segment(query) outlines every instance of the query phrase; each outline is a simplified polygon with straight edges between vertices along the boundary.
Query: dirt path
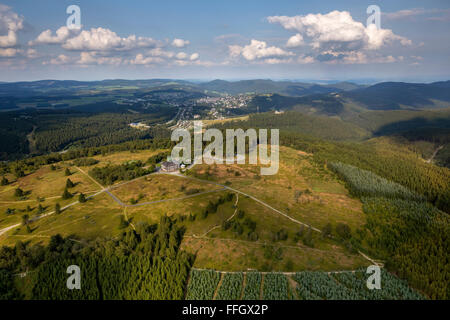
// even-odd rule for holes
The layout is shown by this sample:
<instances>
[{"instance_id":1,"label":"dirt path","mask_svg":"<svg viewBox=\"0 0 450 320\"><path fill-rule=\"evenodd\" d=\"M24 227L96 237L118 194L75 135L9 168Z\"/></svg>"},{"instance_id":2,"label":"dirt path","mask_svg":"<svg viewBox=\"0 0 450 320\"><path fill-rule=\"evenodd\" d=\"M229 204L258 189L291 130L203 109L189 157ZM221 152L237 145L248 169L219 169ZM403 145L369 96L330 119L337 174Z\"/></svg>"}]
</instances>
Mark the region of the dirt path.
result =
<instances>
[{"instance_id":1,"label":"dirt path","mask_svg":"<svg viewBox=\"0 0 450 320\"><path fill-rule=\"evenodd\" d=\"M439 151L444 148L444 145L439 146L438 148L436 148L431 157L427 160L426 161L427 163L431 163Z\"/></svg>"},{"instance_id":2,"label":"dirt path","mask_svg":"<svg viewBox=\"0 0 450 320\"><path fill-rule=\"evenodd\" d=\"M33 125L33 129L32 129L31 133L27 134L26 138L27 138L29 145L29 153L32 154L36 153L36 144L35 135L35 131L37 128L37 126Z\"/></svg>"},{"instance_id":3,"label":"dirt path","mask_svg":"<svg viewBox=\"0 0 450 320\"><path fill-rule=\"evenodd\" d=\"M212 300L216 300L217 294L222 284L225 273L221 273L220 275L220 279L217 285L214 293L213 296Z\"/></svg>"},{"instance_id":4,"label":"dirt path","mask_svg":"<svg viewBox=\"0 0 450 320\"><path fill-rule=\"evenodd\" d=\"M21 224L22 223L18 223L2 229L0 229L0 236L13 229L20 226ZM34 222L48 216L52 215L56 212L55 211L51 211L51 212L34 217L29 220L30 222ZM61 212L72 206L79 204L79 201L75 201L61 208ZM94 194L87 197L86 196L86 200L87 200L96 196L104 192L104 190L100 190Z\"/></svg>"},{"instance_id":5,"label":"dirt path","mask_svg":"<svg viewBox=\"0 0 450 320\"><path fill-rule=\"evenodd\" d=\"M236 203L235 201L235 207L236 207L234 212L232 216L231 216L225 221L231 221L229 220L233 219L236 214L238 209L237 206L239 198L239 194L235 194L237 195ZM204 235L198 236L194 235L192 236L197 237L201 238L204 237L209 233L214 230L221 227L221 225L216 225L203 234Z\"/></svg>"}]
</instances>

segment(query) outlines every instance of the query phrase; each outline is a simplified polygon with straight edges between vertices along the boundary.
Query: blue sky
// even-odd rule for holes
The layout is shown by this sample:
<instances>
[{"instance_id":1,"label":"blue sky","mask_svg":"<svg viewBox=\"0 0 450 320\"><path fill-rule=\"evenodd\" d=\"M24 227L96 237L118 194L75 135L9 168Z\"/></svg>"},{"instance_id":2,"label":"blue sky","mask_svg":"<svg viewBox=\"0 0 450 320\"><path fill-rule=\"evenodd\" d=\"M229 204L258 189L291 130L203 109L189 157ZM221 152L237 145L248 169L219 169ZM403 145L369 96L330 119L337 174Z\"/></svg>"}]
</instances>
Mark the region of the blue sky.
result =
<instances>
[{"instance_id":1,"label":"blue sky","mask_svg":"<svg viewBox=\"0 0 450 320\"><path fill-rule=\"evenodd\" d=\"M264 1L245 0L209 1L102 1L28 0L14 1L0 0L0 81L12 81L46 79L65 79L94 80L110 78L140 79L147 78L208 79L240 79L259 78L313 80L354 80L361 79L421 81L449 80L450 32L450 2L443 1L294 1L290 0ZM75 4L81 8L81 29L69 30L66 25L67 18L66 7ZM366 25L368 5L376 5L381 9L380 27Z\"/></svg>"}]
</instances>

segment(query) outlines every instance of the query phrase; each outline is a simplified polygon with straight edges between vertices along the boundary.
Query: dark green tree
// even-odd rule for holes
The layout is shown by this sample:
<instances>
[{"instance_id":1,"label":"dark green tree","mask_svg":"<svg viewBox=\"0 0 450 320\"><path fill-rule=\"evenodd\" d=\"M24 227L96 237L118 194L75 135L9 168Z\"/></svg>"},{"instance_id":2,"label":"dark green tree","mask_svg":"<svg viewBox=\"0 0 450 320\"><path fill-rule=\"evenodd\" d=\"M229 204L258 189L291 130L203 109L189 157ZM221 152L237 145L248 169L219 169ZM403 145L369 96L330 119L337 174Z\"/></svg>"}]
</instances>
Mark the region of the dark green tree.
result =
<instances>
[{"instance_id":1,"label":"dark green tree","mask_svg":"<svg viewBox=\"0 0 450 320\"><path fill-rule=\"evenodd\" d=\"M336 232L339 237L345 240L348 240L351 236L351 231L350 227L346 224L342 223L338 223L336 226Z\"/></svg>"},{"instance_id":2,"label":"dark green tree","mask_svg":"<svg viewBox=\"0 0 450 320\"><path fill-rule=\"evenodd\" d=\"M37 214L41 214L45 211L44 207L40 204L39 203L37 210Z\"/></svg>"},{"instance_id":3,"label":"dark green tree","mask_svg":"<svg viewBox=\"0 0 450 320\"><path fill-rule=\"evenodd\" d=\"M322 236L325 238L331 236L332 230L332 225L329 223L327 223L322 230Z\"/></svg>"},{"instance_id":4,"label":"dark green tree","mask_svg":"<svg viewBox=\"0 0 450 320\"><path fill-rule=\"evenodd\" d=\"M65 176L70 176L72 174L70 170L68 169L70 168L66 168L65 171Z\"/></svg>"},{"instance_id":5,"label":"dark green tree","mask_svg":"<svg viewBox=\"0 0 450 320\"><path fill-rule=\"evenodd\" d=\"M72 198L74 196L67 190L69 189L65 188L62 196L62 199L65 200Z\"/></svg>"},{"instance_id":6,"label":"dark green tree","mask_svg":"<svg viewBox=\"0 0 450 320\"><path fill-rule=\"evenodd\" d=\"M0 185L3 186L7 185L9 182L8 180L4 175L1 180L1 181Z\"/></svg>"},{"instance_id":7,"label":"dark green tree","mask_svg":"<svg viewBox=\"0 0 450 320\"><path fill-rule=\"evenodd\" d=\"M15 191L14 195L16 196L14 197L22 197L24 194L23 190L20 188L16 188Z\"/></svg>"},{"instance_id":8,"label":"dark green tree","mask_svg":"<svg viewBox=\"0 0 450 320\"><path fill-rule=\"evenodd\" d=\"M85 203L87 201L85 195L82 193L80 193L78 197L78 201L81 203Z\"/></svg>"},{"instance_id":9,"label":"dark green tree","mask_svg":"<svg viewBox=\"0 0 450 320\"><path fill-rule=\"evenodd\" d=\"M55 206L55 214L60 214L61 212L61 208L59 203L56 203Z\"/></svg>"},{"instance_id":10,"label":"dark green tree","mask_svg":"<svg viewBox=\"0 0 450 320\"><path fill-rule=\"evenodd\" d=\"M75 185L74 184L70 179L69 177L66 182L66 188L73 188Z\"/></svg>"},{"instance_id":11,"label":"dark green tree","mask_svg":"<svg viewBox=\"0 0 450 320\"><path fill-rule=\"evenodd\" d=\"M28 224L29 222L29 216L30 215L26 214L22 216L22 225L24 225L24 226Z\"/></svg>"}]
</instances>

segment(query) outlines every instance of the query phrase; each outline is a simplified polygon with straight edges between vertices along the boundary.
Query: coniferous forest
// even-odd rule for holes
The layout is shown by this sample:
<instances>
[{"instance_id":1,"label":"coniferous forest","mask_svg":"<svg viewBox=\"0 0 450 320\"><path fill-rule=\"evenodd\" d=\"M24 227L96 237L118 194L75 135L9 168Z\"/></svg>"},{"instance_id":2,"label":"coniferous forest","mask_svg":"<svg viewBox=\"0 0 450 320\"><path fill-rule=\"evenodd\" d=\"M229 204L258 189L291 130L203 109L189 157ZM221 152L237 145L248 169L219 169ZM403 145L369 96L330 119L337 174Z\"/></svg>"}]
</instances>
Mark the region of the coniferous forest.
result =
<instances>
[{"instance_id":1,"label":"coniferous forest","mask_svg":"<svg viewBox=\"0 0 450 320\"><path fill-rule=\"evenodd\" d=\"M139 224L135 230L125 232L117 239L98 239L94 241L87 242L71 237L64 238L58 235L53 236L47 246L36 245L30 246L20 242L14 247L2 247L0 251L0 263L1 271L0 285L1 299L19 299L23 298L43 300L92 299L118 300L125 299L149 299L160 300L183 299L188 276L194 257L179 248L183 233L183 229L178 226L176 220L163 216L158 225ZM29 272L32 279L31 289L28 297L21 296L17 291L13 283L13 273L18 271ZM68 290L66 284L68 277L67 268L72 265L80 266L83 290Z\"/></svg>"}]
</instances>

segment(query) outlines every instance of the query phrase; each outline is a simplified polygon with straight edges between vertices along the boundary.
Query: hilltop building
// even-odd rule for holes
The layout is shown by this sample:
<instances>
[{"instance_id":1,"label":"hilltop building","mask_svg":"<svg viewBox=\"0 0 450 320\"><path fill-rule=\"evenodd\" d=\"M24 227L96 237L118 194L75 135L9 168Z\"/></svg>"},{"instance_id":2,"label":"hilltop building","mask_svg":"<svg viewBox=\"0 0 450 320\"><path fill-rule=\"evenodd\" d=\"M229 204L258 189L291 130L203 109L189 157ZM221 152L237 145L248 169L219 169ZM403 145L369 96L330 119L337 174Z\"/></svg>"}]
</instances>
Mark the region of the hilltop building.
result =
<instances>
[{"instance_id":1,"label":"hilltop building","mask_svg":"<svg viewBox=\"0 0 450 320\"><path fill-rule=\"evenodd\" d=\"M161 163L161 170L165 172L174 172L180 169L180 165L172 161L166 161Z\"/></svg>"}]
</instances>

